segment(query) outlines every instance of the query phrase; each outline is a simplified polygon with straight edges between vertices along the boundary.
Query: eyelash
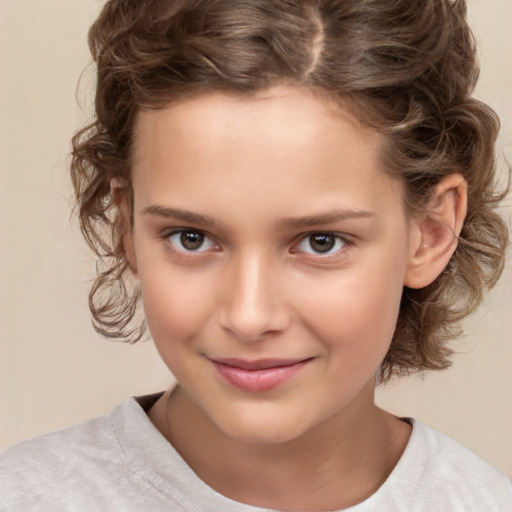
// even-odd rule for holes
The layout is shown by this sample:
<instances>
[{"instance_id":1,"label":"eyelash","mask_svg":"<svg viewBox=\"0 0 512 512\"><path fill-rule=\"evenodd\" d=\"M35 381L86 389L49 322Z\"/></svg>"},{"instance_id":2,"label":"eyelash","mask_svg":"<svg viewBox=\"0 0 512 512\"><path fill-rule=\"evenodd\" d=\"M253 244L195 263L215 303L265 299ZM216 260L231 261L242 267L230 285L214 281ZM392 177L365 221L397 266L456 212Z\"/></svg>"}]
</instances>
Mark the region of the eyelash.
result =
<instances>
[{"instance_id":1,"label":"eyelash","mask_svg":"<svg viewBox=\"0 0 512 512\"><path fill-rule=\"evenodd\" d=\"M185 254L200 254L209 250L213 249L217 249L220 247L212 239L208 234L203 231L198 229L184 228L179 228L167 233L162 236L172 248L174 250L180 253ZM203 244L202 242L198 250L191 250L184 248L180 249L172 242L173 237L182 238L184 234L195 234L203 237L203 241L208 240L209 245L205 250L202 246ZM183 242L180 239L179 243Z\"/></svg>"},{"instance_id":2,"label":"eyelash","mask_svg":"<svg viewBox=\"0 0 512 512\"><path fill-rule=\"evenodd\" d=\"M291 254L305 254L309 257L317 257L325 259L335 257L345 252L355 243L344 235L334 232L316 231L301 235L291 249ZM220 247L209 234L202 230L189 228L176 228L170 232L166 232L162 238L171 246L172 250L184 255L202 254L211 250L218 250ZM333 238L334 246L323 253L317 252L311 248L311 240L314 236L319 237ZM201 244L197 250L176 247L176 243L182 244L182 236L187 233L202 236ZM309 243L310 252L304 248L301 250L296 250L302 243ZM203 248L204 241L208 241L208 246ZM330 252L335 247L336 251Z\"/></svg>"},{"instance_id":3,"label":"eyelash","mask_svg":"<svg viewBox=\"0 0 512 512\"><path fill-rule=\"evenodd\" d=\"M345 252L353 245L353 241L347 237L338 233L332 232L317 231L315 232L311 232L301 236L299 239L299 243L295 244L295 248L305 243L309 245L310 251L304 249L297 251L296 249L292 249L292 254L300 253L310 255L310 256L324 258L335 257ZM311 245L312 239L313 237L324 238L332 238L335 245L324 252L319 252L314 250ZM337 249L333 252L330 251L335 248Z\"/></svg>"}]
</instances>

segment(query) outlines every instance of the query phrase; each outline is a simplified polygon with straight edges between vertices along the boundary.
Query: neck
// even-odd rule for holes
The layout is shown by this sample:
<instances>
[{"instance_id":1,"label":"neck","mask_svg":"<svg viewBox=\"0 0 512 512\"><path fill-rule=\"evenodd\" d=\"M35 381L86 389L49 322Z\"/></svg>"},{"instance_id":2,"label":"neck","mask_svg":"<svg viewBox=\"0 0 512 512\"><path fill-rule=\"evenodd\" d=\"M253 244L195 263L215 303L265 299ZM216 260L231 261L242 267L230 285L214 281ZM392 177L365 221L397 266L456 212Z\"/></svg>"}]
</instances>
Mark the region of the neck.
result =
<instances>
[{"instance_id":1,"label":"neck","mask_svg":"<svg viewBox=\"0 0 512 512\"><path fill-rule=\"evenodd\" d=\"M358 400L299 437L284 443L262 445L239 442L230 438L217 429L179 386L170 394L166 392L149 413L151 420L176 449L197 475L207 484L218 492L236 501L262 507L286 510L330 510L350 507L365 500L383 484L405 449L410 433L408 425L376 407L373 402L373 382Z\"/></svg>"}]
</instances>

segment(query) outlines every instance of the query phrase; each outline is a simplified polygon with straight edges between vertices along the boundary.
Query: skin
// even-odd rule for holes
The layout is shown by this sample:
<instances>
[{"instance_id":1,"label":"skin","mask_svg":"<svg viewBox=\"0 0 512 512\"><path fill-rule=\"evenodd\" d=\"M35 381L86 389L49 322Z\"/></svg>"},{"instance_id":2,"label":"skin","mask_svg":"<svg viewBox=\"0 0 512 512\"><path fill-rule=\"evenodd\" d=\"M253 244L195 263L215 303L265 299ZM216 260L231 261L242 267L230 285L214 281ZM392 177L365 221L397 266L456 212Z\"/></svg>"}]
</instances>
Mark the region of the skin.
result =
<instances>
[{"instance_id":1,"label":"skin","mask_svg":"<svg viewBox=\"0 0 512 512\"><path fill-rule=\"evenodd\" d=\"M443 268L454 249L453 241L440 226L448 224L450 233L458 231L464 212L464 183L457 175L440 183L432 204L440 222L408 218L403 209L403 184L386 173L379 157L383 140L342 109L328 104L306 90L280 86L248 99L215 92L183 101L164 109L140 112L137 125L133 171L133 228L124 238L128 261L140 281L147 322L160 355L179 383L172 393L166 393L148 413L151 420L205 483L232 499L264 507L293 510L328 510L347 507L367 499L386 480L405 448L411 431L409 425L374 406L374 378L389 346L395 328L403 285L422 287L432 281ZM239 389L222 378L211 360L226 357L253 361L263 359L295 359L307 361L294 377L273 389L253 392ZM320 253L311 236L316 233L327 234L335 245ZM204 243L194 250L183 246L182 231L194 238L205 234ZM129 207L119 193L121 209L128 215Z\"/></svg>"}]
</instances>

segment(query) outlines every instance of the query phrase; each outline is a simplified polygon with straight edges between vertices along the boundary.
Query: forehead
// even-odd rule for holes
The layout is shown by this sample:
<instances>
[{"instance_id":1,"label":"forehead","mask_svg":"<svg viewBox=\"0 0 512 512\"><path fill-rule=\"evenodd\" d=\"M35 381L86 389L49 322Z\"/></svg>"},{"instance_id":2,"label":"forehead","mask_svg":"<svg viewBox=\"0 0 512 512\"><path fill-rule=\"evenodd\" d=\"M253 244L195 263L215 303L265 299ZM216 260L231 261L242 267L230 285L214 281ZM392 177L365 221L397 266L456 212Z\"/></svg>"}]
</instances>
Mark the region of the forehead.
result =
<instances>
[{"instance_id":1,"label":"forehead","mask_svg":"<svg viewBox=\"0 0 512 512\"><path fill-rule=\"evenodd\" d=\"M362 136L377 149L384 143L384 138L375 131L366 127L351 114L344 103L336 102L325 95L305 88L278 86L248 96L217 92L201 94L176 102L163 109L141 109L138 114L135 128L133 153L135 165L142 159L147 159L159 146L175 145L175 149L184 148L181 143L186 142L186 149L196 147L204 151L209 149L226 151L227 146L217 144L231 141L240 143L244 137L255 149L258 145L266 148L278 146L285 152L303 146L321 145L342 153L350 140Z\"/></svg>"},{"instance_id":2,"label":"forehead","mask_svg":"<svg viewBox=\"0 0 512 512\"><path fill-rule=\"evenodd\" d=\"M271 89L250 98L221 93L211 93L187 99L160 110L144 110L139 113L134 142L133 182L136 196L142 197L148 202L162 202L182 191L195 187L196 191L203 190L231 190L233 196L245 194L248 198L258 194L259 199L270 203L278 190L299 195L320 196L326 201L334 201L342 195L346 203L379 198L378 186L390 185L390 177L384 172L380 156L384 138L376 132L360 124L343 106L334 104L307 90L285 87Z\"/></svg>"},{"instance_id":3,"label":"forehead","mask_svg":"<svg viewBox=\"0 0 512 512\"><path fill-rule=\"evenodd\" d=\"M189 128L193 127L194 119L204 125L205 120L212 129L222 128L224 122L229 119L230 123L237 118L242 122L249 117L254 121L260 121L266 123L265 129L268 133L269 125L278 125L277 121L289 119L309 121L299 127L303 129L321 122L336 122L340 117L351 122L361 130L366 128L349 112L348 99L336 101L327 93L303 87L282 85L263 90L250 94L239 94L228 92L216 91L205 93L198 93L184 99L173 101L168 107L161 109L140 109L136 128L148 123L148 119L153 118L155 114L164 110L171 113L176 120L186 120ZM373 133L376 138L377 134L368 128L367 133ZM212 123L218 121L217 125Z\"/></svg>"}]
</instances>

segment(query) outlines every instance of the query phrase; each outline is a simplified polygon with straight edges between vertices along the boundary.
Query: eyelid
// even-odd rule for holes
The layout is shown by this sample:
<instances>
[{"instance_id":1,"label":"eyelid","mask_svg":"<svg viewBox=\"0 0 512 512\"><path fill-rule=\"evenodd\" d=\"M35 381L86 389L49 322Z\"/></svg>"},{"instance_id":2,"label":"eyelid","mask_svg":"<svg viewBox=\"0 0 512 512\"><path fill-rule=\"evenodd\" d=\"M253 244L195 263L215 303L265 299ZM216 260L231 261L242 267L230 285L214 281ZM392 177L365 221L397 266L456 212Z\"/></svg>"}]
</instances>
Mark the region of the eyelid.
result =
<instances>
[{"instance_id":1,"label":"eyelid","mask_svg":"<svg viewBox=\"0 0 512 512\"><path fill-rule=\"evenodd\" d=\"M213 249L215 250L220 248L219 244L215 241L214 237L207 232L205 230L191 227L175 227L177 228L168 229L163 232L161 236L174 251L180 254L184 255L188 255L201 254L209 251ZM204 241L208 240L210 242L210 246L204 250L202 247L196 250L188 250L184 248L182 249L179 248L173 243L170 240L173 235L181 234L185 232L194 232L201 233L204 237Z\"/></svg>"},{"instance_id":2,"label":"eyelid","mask_svg":"<svg viewBox=\"0 0 512 512\"><path fill-rule=\"evenodd\" d=\"M293 244L290 251L293 254L302 254L312 258L325 260L338 257L347 252L354 244L353 237L344 233L337 232L326 230L313 230L306 233L301 233ZM202 254L212 250L217 251L222 249L215 237L205 230L193 227L180 226L163 230L160 236L172 250L179 254L186 256L190 256ZM313 235L325 235L332 236L342 243L342 246L334 252L327 252L323 253L319 252L298 250L297 247L303 242ZM210 244L206 249L188 250L184 248L182 250L169 240L173 235L180 234L187 231L201 233Z\"/></svg>"},{"instance_id":3,"label":"eyelid","mask_svg":"<svg viewBox=\"0 0 512 512\"><path fill-rule=\"evenodd\" d=\"M292 254L304 254L308 257L326 259L340 256L349 250L354 245L354 241L350 237L345 234L337 232L317 230L301 234L297 239L292 248ZM297 250L297 247L313 235L326 235L335 237L337 240L342 242L342 247L334 252L325 252L325 253L310 251L312 252Z\"/></svg>"}]
</instances>

